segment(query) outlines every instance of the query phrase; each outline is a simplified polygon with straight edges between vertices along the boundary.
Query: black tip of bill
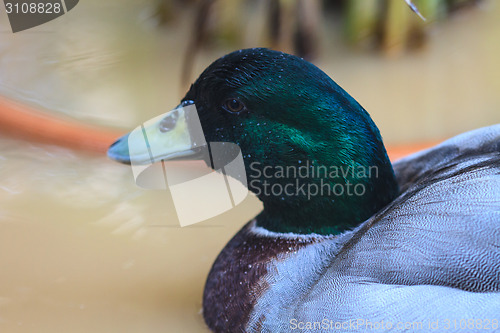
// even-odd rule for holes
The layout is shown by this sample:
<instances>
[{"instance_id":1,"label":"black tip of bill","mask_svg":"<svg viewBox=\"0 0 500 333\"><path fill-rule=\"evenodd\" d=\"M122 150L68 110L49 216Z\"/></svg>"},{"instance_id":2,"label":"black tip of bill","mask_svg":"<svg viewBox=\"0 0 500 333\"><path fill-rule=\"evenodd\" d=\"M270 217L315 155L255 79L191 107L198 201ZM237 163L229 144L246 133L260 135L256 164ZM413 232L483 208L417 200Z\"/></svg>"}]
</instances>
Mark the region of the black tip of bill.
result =
<instances>
[{"instance_id":1,"label":"black tip of bill","mask_svg":"<svg viewBox=\"0 0 500 333\"><path fill-rule=\"evenodd\" d=\"M129 151L128 140L129 134L126 134L113 143L109 148L107 152L107 154L109 158L118 162L126 164L130 164L131 162Z\"/></svg>"}]
</instances>

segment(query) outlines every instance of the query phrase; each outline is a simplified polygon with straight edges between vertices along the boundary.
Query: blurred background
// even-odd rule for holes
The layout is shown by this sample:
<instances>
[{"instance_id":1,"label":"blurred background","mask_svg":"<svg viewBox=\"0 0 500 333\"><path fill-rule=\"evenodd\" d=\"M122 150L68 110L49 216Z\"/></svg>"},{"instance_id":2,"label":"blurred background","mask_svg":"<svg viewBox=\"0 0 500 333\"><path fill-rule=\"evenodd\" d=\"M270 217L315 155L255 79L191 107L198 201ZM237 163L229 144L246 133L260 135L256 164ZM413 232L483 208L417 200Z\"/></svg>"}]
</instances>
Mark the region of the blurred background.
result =
<instances>
[{"instance_id":1,"label":"blurred background","mask_svg":"<svg viewBox=\"0 0 500 333\"><path fill-rule=\"evenodd\" d=\"M106 159L101 145L94 149L73 149L65 142L72 134L79 135L92 147L92 140L99 140L90 129L96 128L112 137L130 130L141 123L176 106L188 86L208 64L220 56L239 48L265 46L297 54L315 63L364 106L376 122L388 147L436 142L466 131L500 122L500 5L497 1L437 0L413 1L427 21L418 18L403 0L253 0L162 0L86 0L62 17L35 28L12 34L5 11L0 5L0 100L16 101L18 108L10 109L0 104L0 188L0 332L111 332L206 332L201 315L201 297L205 278L217 254L237 230L260 211L260 203L252 195L235 209L211 220L180 229L169 192L143 190L135 185L130 168ZM37 132L46 119L56 119L80 125L59 138L44 140L43 133L30 136L27 132ZM40 112L45 120L19 121L16 126L2 121L16 116L16 110Z\"/></svg>"}]
</instances>

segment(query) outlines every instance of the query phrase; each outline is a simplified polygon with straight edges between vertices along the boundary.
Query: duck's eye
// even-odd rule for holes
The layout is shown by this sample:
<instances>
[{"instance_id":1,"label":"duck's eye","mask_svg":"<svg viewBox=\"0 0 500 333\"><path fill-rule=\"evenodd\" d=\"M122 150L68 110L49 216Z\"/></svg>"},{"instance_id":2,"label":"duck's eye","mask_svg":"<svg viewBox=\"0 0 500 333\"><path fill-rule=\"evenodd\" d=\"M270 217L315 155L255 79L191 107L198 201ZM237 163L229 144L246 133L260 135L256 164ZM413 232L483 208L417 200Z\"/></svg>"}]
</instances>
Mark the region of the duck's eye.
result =
<instances>
[{"instance_id":1,"label":"duck's eye","mask_svg":"<svg viewBox=\"0 0 500 333\"><path fill-rule=\"evenodd\" d=\"M242 102L235 98L229 98L224 102L223 107L225 110L231 113L238 113L242 112L245 108L245 106Z\"/></svg>"}]
</instances>

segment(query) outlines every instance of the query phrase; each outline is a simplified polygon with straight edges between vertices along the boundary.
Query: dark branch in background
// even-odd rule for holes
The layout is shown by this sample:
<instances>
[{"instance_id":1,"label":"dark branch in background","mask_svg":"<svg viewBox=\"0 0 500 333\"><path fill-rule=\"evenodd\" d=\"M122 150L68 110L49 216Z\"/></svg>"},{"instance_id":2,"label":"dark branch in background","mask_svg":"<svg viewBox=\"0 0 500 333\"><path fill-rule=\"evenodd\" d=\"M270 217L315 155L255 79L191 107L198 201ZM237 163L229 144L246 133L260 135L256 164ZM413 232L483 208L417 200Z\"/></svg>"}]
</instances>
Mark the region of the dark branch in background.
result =
<instances>
[{"instance_id":1,"label":"dark branch in background","mask_svg":"<svg viewBox=\"0 0 500 333\"><path fill-rule=\"evenodd\" d=\"M193 30L185 53L184 61L182 65L181 78L181 91L185 91L191 80L193 64L194 64L195 57L205 41L207 40L207 24L209 17L210 11L214 4L215 0L202 0L198 8L194 22Z\"/></svg>"},{"instance_id":2,"label":"dark branch in background","mask_svg":"<svg viewBox=\"0 0 500 333\"><path fill-rule=\"evenodd\" d=\"M339 27L348 42L359 48L377 49L388 55L400 55L406 50L411 50L425 45L429 25L436 21L443 19L452 12L461 8L478 4L481 0L352 0L191 0L183 3L186 7L195 5L195 16L182 67L181 88L185 89L192 79L192 70L196 56L202 48L214 42L226 46L231 49L264 46L294 54L312 61L318 54L320 25L326 21L340 17L343 23L332 27ZM179 0L158 0L161 8L171 8L179 7ZM326 25L331 29L332 25Z\"/></svg>"}]
</instances>

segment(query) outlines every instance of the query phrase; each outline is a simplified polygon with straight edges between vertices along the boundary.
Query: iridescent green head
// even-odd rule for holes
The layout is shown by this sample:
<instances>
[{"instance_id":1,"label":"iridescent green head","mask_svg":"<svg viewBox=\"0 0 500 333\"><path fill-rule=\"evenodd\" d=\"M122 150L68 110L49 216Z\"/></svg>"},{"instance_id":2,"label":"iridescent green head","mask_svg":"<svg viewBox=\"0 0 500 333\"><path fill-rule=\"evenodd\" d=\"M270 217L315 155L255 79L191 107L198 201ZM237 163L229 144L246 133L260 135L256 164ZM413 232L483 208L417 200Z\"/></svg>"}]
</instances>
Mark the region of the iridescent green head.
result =
<instances>
[{"instance_id":1,"label":"iridescent green head","mask_svg":"<svg viewBox=\"0 0 500 333\"><path fill-rule=\"evenodd\" d=\"M257 218L257 224L271 231L282 232L334 234L356 226L394 199L398 190L391 164L387 156L379 131L366 111L349 95L321 70L312 64L296 56L261 48L236 51L218 59L205 70L191 87L183 100L184 104L195 103L207 142L232 142L239 145L243 154L249 188L264 202L264 210Z\"/></svg>"}]
</instances>

